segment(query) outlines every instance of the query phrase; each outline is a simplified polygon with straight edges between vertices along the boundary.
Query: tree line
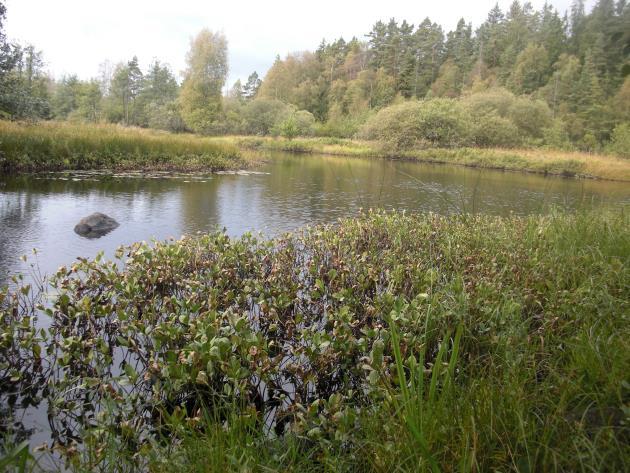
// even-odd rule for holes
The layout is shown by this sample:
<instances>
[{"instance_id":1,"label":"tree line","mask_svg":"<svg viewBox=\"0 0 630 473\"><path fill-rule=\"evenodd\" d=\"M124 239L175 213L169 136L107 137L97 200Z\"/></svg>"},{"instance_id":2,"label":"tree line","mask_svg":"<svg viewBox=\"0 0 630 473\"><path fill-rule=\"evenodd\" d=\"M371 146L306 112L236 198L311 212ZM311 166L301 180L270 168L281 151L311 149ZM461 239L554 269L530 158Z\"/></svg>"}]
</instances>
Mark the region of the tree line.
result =
<instances>
[{"instance_id":1,"label":"tree line","mask_svg":"<svg viewBox=\"0 0 630 473\"><path fill-rule=\"evenodd\" d=\"M519 130L518 140L488 140L495 144L545 144L593 150L630 132L630 8L625 0L598 0L588 13L582 0L576 0L563 16L548 2L538 11L529 3L514 1L505 12L497 4L477 29L461 18L453 31L447 31L427 17L416 25L406 21L376 22L363 39L323 41L314 52L300 52L277 58L263 80L254 71L244 85L238 80L224 97L222 93L228 73L227 40L223 35L204 29L192 40L181 85L168 66L156 60L143 72L136 57L113 67L105 63L99 77L85 82L72 75L55 81L44 73L42 54L33 47L10 44L1 32L6 8L0 2L0 115L11 119L48 118L94 122L103 121L175 131L192 131L208 134L236 133L255 134L314 134L347 137L374 132L374 116L383 109L411 101L454 99L428 109L443 109L448 103L466 104L466 110L507 136L511 130ZM539 122L536 133L518 124Z\"/></svg>"}]
</instances>

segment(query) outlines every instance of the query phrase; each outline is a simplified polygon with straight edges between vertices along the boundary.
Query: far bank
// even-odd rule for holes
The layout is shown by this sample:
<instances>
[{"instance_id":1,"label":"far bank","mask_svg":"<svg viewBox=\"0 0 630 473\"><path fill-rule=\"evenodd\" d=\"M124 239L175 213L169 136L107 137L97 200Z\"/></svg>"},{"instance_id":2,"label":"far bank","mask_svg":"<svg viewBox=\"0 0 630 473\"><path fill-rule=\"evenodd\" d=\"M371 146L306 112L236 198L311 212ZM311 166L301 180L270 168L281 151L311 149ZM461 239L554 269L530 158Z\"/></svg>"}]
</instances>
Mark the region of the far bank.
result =
<instances>
[{"instance_id":1,"label":"far bank","mask_svg":"<svg viewBox=\"0 0 630 473\"><path fill-rule=\"evenodd\" d=\"M542 148L476 148L472 147L450 148L428 148L397 152L389 151L378 142L335 138L296 138L291 140L279 137L233 136L211 138L217 143L232 144L242 149L280 151L360 157L370 157L458 165L481 168L535 173L548 175L621 181L630 181L630 160L609 155L557 150Z\"/></svg>"}]
</instances>

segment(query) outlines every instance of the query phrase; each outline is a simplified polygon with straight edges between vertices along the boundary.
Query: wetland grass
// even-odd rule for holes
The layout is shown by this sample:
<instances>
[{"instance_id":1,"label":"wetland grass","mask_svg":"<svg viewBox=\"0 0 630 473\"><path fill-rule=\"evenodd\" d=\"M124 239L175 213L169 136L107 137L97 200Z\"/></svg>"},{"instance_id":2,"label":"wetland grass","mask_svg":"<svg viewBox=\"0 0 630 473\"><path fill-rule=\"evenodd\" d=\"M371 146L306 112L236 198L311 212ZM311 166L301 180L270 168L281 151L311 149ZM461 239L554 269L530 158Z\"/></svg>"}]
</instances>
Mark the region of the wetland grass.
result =
<instances>
[{"instance_id":1,"label":"wetland grass","mask_svg":"<svg viewBox=\"0 0 630 473\"><path fill-rule=\"evenodd\" d=\"M5 173L74 170L93 170L97 169L120 170L162 170L185 171L207 171L241 169L250 166L251 160L236 147L227 143L216 143L210 139L188 134L176 134L136 128L127 128L115 125L93 125L56 122L20 123L0 121L0 170Z\"/></svg>"}]
</instances>

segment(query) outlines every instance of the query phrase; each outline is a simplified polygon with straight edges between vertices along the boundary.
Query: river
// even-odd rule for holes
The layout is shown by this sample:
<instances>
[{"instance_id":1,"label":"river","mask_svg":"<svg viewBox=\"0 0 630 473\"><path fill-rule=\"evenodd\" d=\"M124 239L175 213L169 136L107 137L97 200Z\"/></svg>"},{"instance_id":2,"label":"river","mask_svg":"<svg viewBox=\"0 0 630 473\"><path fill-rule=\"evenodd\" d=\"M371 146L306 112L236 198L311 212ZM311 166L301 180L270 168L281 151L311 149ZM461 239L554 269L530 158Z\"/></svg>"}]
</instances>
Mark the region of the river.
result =
<instances>
[{"instance_id":1,"label":"river","mask_svg":"<svg viewBox=\"0 0 630 473\"><path fill-rule=\"evenodd\" d=\"M586 206L621 206L630 203L630 183L584 180L451 166L385 160L271 153L266 163L256 168L252 174L164 177L101 177L71 175L0 177L0 285L7 282L10 274L30 272L29 265L36 262L41 274L48 274L79 257L94 257L100 250L111 256L118 246L144 240L178 238L182 235L224 227L229 235L237 236L247 231L259 231L271 236L309 224L334 222L337 218L357 215L360 209L381 208L420 212L454 213L473 212L501 215L547 212L552 207L573 210ZM116 230L98 239L83 238L73 232L74 225L83 217L98 211L110 215L121 224ZM37 258L23 262L19 256L31 253L32 248L37 249Z\"/></svg>"}]
</instances>

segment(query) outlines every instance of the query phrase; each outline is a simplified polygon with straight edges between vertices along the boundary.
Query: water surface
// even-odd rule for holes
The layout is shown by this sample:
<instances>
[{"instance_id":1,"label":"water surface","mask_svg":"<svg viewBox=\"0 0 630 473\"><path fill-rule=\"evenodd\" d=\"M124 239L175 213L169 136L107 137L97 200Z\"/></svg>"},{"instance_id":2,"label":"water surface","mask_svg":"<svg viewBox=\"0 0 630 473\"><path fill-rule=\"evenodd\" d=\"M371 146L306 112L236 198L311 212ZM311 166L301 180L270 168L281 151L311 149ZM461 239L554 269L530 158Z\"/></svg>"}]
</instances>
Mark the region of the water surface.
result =
<instances>
[{"instance_id":1,"label":"water surface","mask_svg":"<svg viewBox=\"0 0 630 473\"><path fill-rule=\"evenodd\" d=\"M93 257L101 250L110 256L119 245L154 239L178 238L184 234L223 228L231 235L237 236L247 231L260 231L269 236L310 224L335 221L340 217L356 215L361 208L379 208L442 213L477 212L500 215L546 212L552 205L571 210L584 206L601 205L621 206L630 203L630 184L626 183L574 179L458 167L383 160L274 153L266 164L256 169L264 174L244 175L216 175L194 178L68 178L32 176L0 177L0 284L7 281L7 275L27 271L29 267L18 258L36 248L38 252L37 262L42 273L50 273L80 256ZM121 225L103 238L90 240L76 235L72 228L83 217L98 211L114 217Z\"/></svg>"}]
</instances>

